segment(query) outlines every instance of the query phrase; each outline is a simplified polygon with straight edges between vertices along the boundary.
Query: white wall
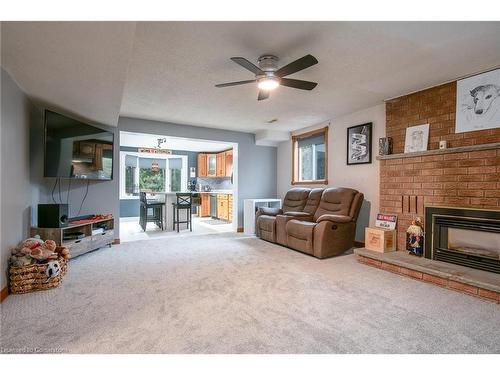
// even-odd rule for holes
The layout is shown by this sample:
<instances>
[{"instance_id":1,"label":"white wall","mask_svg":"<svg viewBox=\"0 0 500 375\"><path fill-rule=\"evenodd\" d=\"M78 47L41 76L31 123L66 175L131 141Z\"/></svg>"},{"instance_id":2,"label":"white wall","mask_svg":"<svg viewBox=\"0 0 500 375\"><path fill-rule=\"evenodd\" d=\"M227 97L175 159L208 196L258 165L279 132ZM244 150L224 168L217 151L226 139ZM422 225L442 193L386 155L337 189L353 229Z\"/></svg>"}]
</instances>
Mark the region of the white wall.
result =
<instances>
[{"instance_id":1,"label":"white wall","mask_svg":"<svg viewBox=\"0 0 500 375\"><path fill-rule=\"evenodd\" d=\"M8 74L1 68L1 126L0 130L1 138L1 195L0 244L0 290L7 286L7 276L8 260L10 256L10 247L14 246L27 236L29 229L31 197L29 151L29 131L30 103L27 98Z\"/></svg>"},{"instance_id":2,"label":"white wall","mask_svg":"<svg viewBox=\"0 0 500 375\"><path fill-rule=\"evenodd\" d=\"M373 225L379 209L379 163L376 159L378 152L378 139L385 136L385 103L347 115L316 126L307 128L294 132L294 134L323 127L329 123L328 144L328 187L346 187L353 188L363 193L365 198L358 221L356 240L364 242L364 226ZM373 122L372 147L372 163L360 165L346 165L347 141L347 128L368 122ZM279 144L277 158L277 188L278 196L283 198L287 191L292 188L291 181L292 162L291 157L291 140ZM320 187L317 185L312 185L308 187Z\"/></svg>"}]
</instances>

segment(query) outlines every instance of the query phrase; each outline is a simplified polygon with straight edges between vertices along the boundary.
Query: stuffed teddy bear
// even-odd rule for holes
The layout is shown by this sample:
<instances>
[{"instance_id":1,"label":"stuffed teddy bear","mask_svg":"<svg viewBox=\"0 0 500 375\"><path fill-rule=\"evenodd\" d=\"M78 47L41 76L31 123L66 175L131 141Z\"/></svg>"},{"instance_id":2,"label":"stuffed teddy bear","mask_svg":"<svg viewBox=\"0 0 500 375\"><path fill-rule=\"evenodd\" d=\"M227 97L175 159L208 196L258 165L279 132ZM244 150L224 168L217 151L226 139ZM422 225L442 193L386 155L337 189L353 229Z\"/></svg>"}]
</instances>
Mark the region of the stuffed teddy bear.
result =
<instances>
[{"instance_id":1,"label":"stuffed teddy bear","mask_svg":"<svg viewBox=\"0 0 500 375\"><path fill-rule=\"evenodd\" d=\"M69 260L70 258L70 253L68 248L64 247L58 247L56 250L58 253L62 255L65 260Z\"/></svg>"},{"instance_id":2,"label":"stuffed teddy bear","mask_svg":"<svg viewBox=\"0 0 500 375\"><path fill-rule=\"evenodd\" d=\"M24 240L15 248L11 250L12 255L11 260L12 264L19 267L31 264L35 261L42 263L52 260L57 260L58 256L56 250L57 246L54 240L47 240L45 241L41 240L39 236L35 236L35 237ZM67 255L69 260L69 251L67 251Z\"/></svg>"}]
</instances>

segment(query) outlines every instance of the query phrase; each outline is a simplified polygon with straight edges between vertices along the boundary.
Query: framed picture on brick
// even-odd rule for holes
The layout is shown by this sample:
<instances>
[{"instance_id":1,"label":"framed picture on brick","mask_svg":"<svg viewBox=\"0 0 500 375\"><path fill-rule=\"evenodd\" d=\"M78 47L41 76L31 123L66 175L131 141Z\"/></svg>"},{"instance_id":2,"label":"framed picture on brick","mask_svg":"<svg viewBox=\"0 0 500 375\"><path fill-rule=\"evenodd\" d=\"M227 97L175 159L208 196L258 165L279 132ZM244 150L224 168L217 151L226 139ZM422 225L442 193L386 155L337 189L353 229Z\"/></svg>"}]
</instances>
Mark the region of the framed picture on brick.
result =
<instances>
[{"instance_id":1,"label":"framed picture on brick","mask_svg":"<svg viewBox=\"0 0 500 375\"><path fill-rule=\"evenodd\" d=\"M455 132L460 133L486 129L500 128L500 69L496 69L491 71L480 74L457 81L456 120L456 125Z\"/></svg>"},{"instance_id":2,"label":"framed picture on brick","mask_svg":"<svg viewBox=\"0 0 500 375\"><path fill-rule=\"evenodd\" d=\"M371 163L372 159L372 122L359 125L347 128L347 165L364 164Z\"/></svg>"},{"instance_id":3,"label":"framed picture on brick","mask_svg":"<svg viewBox=\"0 0 500 375\"><path fill-rule=\"evenodd\" d=\"M429 124L424 124L406 128L405 145L404 153L406 153L426 151L428 146L429 132Z\"/></svg>"}]
</instances>

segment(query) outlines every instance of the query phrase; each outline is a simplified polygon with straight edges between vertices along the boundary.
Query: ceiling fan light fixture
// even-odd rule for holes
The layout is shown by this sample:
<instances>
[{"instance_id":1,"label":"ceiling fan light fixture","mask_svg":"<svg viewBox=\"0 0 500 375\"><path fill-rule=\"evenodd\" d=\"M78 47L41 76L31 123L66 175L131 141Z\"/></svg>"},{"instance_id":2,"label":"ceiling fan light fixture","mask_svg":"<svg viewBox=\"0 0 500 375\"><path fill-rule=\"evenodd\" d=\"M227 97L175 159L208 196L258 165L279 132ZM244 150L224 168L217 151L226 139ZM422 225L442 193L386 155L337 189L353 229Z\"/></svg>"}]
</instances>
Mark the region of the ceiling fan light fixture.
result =
<instances>
[{"instance_id":1,"label":"ceiling fan light fixture","mask_svg":"<svg viewBox=\"0 0 500 375\"><path fill-rule=\"evenodd\" d=\"M261 79L258 83L258 87L260 90L269 91L273 90L280 86L279 80L277 78L273 77L268 77Z\"/></svg>"}]
</instances>

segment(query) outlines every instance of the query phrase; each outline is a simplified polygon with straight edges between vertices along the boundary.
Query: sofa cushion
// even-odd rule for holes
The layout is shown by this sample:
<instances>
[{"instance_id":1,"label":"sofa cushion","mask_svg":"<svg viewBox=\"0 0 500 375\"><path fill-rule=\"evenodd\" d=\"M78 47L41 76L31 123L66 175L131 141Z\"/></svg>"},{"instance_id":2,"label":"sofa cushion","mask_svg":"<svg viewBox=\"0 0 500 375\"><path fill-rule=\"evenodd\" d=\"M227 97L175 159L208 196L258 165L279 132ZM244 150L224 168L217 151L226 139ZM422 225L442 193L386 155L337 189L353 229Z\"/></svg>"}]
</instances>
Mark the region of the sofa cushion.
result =
<instances>
[{"instance_id":1,"label":"sofa cushion","mask_svg":"<svg viewBox=\"0 0 500 375\"><path fill-rule=\"evenodd\" d=\"M341 215L346 216L350 216L350 209L352 204L355 197L358 193L356 190L348 188L328 188L323 191L322 195L321 200L317 209L314 216L314 220L317 220L321 215L328 214Z\"/></svg>"},{"instance_id":2,"label":"sofa cushion","mask_svg":"<svg viewBox=\"0 0 500 375\"><path fill-rule=\"evenodd\" d=\"M286 193L282 206L283 212L290 211L302 211L305 205L309 195L310 189L306 188L293 188Z\"/></svg>"},{"instance_id":3,"label":"sofa cushion","mask_svg":"<svg viewBox=\"0 0 500 375\"><path fill-rule=\"evenodd\" d=\"M313 238L314 228L317 223L295 220L291 220L286 223L287 242L287 246L292 248L309 254L313 254Z\"/></svg>"},{"instance_id":4,"label":"sofa cushion","mask_svg":"<svg viewBox=\"0 0 500 375\"><path fill-rule=\"evenodd\" d=\"M317 189L312 189L309 194L306 204L303 210L303 212L309 213L310 215L314 215L319 205L324 189L320 188L315 188Z\"/></svg>"},{"instance_id":5,"label":"sofa cushion","mask_svg":"<svg viewBox=\"0 0 500 375\"><path fill-rule=\"evenodd\" d=\"M306 213L302 212L288 212L284 214L276 216L276 242L281 245L287 246L287 239L286 224L291 220L297 219L303 221L312 221L312 216Z\"/></svg>"},{"instance_id":6,"label":"sofa cushion","mask_svg":"<svg viewBox=\"0 0 500 375\"><path fill-rule=\"evenodd\" d=\"M288 211L284 213L284 215L296 217L298 219L308 218L311 217L312 219L312 215L310 213L304 212Z\"/></svg>"}]
</instances>

